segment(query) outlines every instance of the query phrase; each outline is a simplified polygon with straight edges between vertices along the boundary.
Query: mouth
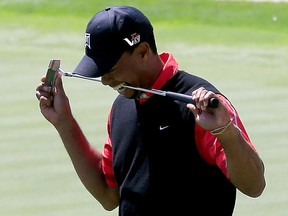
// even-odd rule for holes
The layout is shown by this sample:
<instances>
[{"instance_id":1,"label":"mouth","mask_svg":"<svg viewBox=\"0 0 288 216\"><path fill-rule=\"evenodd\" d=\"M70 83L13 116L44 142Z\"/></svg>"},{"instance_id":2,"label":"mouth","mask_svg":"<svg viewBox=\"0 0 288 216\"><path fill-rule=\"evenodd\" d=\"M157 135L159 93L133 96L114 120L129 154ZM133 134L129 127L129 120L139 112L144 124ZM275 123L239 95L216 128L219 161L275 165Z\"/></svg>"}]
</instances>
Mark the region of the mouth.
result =
<instances>
[{"instance_id":1,"label":"mouth","mask_svg":"<svg viewBox=\"0 0 288 216\"><path fill-rule=\"evenodd\" d=\"M126 83L122 83L112 88L115 90L120 94L122 94L126 97L130 99L140 98L141 94L142 95L141 91L136 90L138 89L130 88L132 87L128 84ZM125 88L126 89L131 89L129 90L131 91L127 92L124 93Z\"/></svg>"},{"instance_id":2,"label":"mouth","mask_svg":"<svg viewBox=\"0 0 288 216\"><path fill-rule=\"evenodd\" d=\"M126 84L124 83L122 83L114 87L112 88L120 93L123 91L124 91Z\"/></svg>"}]
</instances>

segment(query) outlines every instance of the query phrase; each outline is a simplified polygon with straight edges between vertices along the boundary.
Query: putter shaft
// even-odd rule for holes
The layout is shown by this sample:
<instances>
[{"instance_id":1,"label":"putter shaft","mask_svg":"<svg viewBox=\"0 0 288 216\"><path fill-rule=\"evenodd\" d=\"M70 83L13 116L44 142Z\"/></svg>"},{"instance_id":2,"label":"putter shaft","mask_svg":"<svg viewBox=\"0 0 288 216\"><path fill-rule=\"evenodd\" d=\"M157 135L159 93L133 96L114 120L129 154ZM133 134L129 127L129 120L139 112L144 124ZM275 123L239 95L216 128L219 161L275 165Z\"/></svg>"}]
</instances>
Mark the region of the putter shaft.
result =
<instances>
[{"instance_id":1,"label":"putter shaft","mask_svg":"<svg viewBox=\"0 0 288 216\"><path fill-rule=\"evenodd\" d=\"M194 99L193 101L192 96L187 95L173 92L169 91L165 91L153 89L148 89L137 87L125 85L124 87L129 88L135 90L146 92L162 96L165 96L175 100L181 101L182 102L195 104ZM219 103L219 102L217 98L212 98L209 100L208 107L213 108L217 108Z\"/></svg>"},{"instance_id":2,"label":"putter shaft","mask_svg":"<svg viewBox=\"0 0 288 216\"><path fill-rule=\"evenodd\" d=\"M182 102L195 104L194 99L193 101L192 96L187 95L173 92L169 91L165 91L153 89L149 89L138 87L131 86L127 85L122 85L126 88L128 88L134 90L150 93L162 96L165 96L175 100L181 101ZM79 78L90 80L94 81L101 82L101 78L92 78L83 76L69 72L65 72L60 68L59 67L59 72L60 72L62 76L74 77ZM212 98L209 100L208 107L213 108L217 108L219 103L218 99L216 98Z\"/></svg>"},{"instance_id":3,"label":"putter shaft","mask_svg":"<svg viewBox=\"0 0 288 216\"><path fill-rule=\"evenodd\" d=\"M63 71L60 67L58 70L60 72L62 76L73 77L84 79L90 80L94 81L101 82L101 78L93 78L82 76L71 72L67 72Z\"/></svg>"}]
</instances>

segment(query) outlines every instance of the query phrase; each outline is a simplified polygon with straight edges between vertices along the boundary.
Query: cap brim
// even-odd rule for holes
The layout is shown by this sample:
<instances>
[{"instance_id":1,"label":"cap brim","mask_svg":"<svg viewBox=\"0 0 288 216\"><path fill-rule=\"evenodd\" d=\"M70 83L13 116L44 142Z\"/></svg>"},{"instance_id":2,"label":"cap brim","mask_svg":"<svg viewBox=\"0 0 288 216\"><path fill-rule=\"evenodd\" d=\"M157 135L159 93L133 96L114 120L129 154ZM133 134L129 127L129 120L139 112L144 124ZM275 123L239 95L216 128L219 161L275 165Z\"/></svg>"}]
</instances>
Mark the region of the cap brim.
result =
<instances>
[{"instance_id":1,"label":"cap brim","mask_svg":"<svg viewBox=\"0 0 288 216\"><path fill-rule=\"evenodd\" d=\"M89 57L86 55L85 54L77 66L74 70L73 73L76 74L87 77L97 77L102 76L99 72L98 68L94 61Z\"/></svg>"},{"instance_id":2,"label":"cap brim","mask_svg":"<svg viewBox=\"0 0 288 216\"><path fill-rule=\"evenodd\" d=\"M114 66L117 62L121 56L108 57L102 58L93 57L93 58L86 55L85 54L77 66L72 73L87 77L91 77L95 78L96 77L100 77L109 72Z\"/></svg>"}]
</instances>

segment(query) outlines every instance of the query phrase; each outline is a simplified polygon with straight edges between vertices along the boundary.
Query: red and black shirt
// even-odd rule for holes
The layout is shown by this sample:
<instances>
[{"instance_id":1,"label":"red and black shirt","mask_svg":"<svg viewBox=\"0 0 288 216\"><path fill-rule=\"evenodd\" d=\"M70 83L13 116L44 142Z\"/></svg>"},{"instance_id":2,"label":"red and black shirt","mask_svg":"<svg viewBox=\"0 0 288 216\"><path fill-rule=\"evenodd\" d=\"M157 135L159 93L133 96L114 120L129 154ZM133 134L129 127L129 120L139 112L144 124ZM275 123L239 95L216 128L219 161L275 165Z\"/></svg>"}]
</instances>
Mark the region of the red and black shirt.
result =
<instances>
[{"instance_id":1,"label":"red and black shirt","mask_svg":"<svg viewBox=\"0 0 288 216\"><path fill-rule=\"evenodd\" d=\"M119 214L123 216L132 215L171 215L176 212L180 215L188 215L199 211L201 215L232 215L235 203L236 189L229 179L229 175L227 171L225 152L216 137L196 124L192 112L187 108L186 104L163 96L152 95L147 99L134 100L126 98L120 94L113 103L107 126L108 136L104 146L102 168L108 185L118 187L120 194ZM229 111L234 124L238 126L244 137L255 150L237 113L232 105L212 84L201 78L180 70L173 56L168 53L164 53L159 56L166 65L152 88L181 93L189 95L200 86L217 93Z\"/></svg>"}]
</instances>

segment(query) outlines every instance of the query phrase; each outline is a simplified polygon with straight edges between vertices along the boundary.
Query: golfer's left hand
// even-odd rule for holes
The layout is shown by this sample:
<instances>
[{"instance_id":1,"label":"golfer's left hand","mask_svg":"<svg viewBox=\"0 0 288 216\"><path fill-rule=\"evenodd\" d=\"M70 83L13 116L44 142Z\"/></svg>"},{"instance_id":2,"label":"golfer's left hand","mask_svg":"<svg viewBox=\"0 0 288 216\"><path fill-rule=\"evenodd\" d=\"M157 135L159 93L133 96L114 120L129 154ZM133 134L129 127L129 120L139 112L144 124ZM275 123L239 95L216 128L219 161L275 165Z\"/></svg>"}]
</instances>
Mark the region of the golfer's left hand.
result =
<instances>
[{"instance_id":1,"label":"golfer's left hand","mask_svg":"<svg viewBox=\"0 0 288 216\"><path fill-rule=\"evenodd\" d=\"M196 90L192 92L192 99L194 100L195 104L195 105L189 103L187 106L191 111L194 114L196 123L200 125L203 128L210 131L223 126L227 124L230 120L230 115L228 111L224 105L219 97L217 97L217 94L202 87L201 87ZM217 108L212 108L208 107L208 103L211 98L216 98L219 100L219 104Z\"/></svg>"}]
</instances>

